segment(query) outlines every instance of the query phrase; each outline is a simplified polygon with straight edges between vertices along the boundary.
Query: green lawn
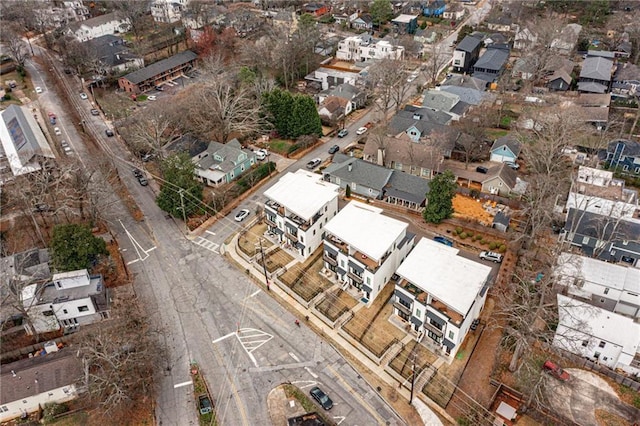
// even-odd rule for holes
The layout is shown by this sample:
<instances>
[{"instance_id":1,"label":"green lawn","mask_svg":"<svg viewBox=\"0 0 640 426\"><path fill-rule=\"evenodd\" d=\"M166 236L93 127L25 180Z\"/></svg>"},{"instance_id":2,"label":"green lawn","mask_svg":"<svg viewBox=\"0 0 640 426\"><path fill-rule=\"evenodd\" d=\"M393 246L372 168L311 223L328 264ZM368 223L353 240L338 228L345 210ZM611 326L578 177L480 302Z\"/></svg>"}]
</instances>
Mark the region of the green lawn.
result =
<instances>
[{"instance_id":1,"label":"green lawn","mask_svg":"<svg viewBox=\"0 0 640 426\"><path fill-rule=\"evenodd\" d=\"M289 140L275 139L271 139L269 143L269 150L276 153L286 155L290 146L293 145L293 142Z\"/></svg>"}]
</instances>

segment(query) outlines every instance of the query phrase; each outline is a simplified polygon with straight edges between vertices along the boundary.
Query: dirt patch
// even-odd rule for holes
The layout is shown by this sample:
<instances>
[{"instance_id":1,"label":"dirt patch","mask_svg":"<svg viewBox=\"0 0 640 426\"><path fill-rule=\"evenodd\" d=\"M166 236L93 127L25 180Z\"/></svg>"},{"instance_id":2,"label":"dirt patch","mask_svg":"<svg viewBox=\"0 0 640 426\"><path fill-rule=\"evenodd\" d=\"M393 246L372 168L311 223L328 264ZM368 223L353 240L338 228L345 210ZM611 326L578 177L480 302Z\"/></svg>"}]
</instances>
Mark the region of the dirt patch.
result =
<instances>
[{"instance_id":1,"label":"dirt patch","mask_svg":"<svg viewBox=\"0 0 640 426\"><path fill-rule=\"evenodd\" d=\"M355 299L341 289L327 293L325 297L315 308L332 321L336 320L346 312L356 306L357 302Z\"/></svg>"},{"instance_id":2,"label":"dirt patch","mask_svg":"<svg viewBox=\"0 0 640 426\"><path fill-rule=\"evenodd\" d=\"M599 426L630 426L633 424L622 417L617 415L601 409L596 409L595 412L596 421Z\"/></svg>"},{"instance_id":3,"label":"dirt patch","mask_svg":"<svg viewBox=\"0 0 640 426\"><path fill-rule=\"evenodd\" d=\"M324 277L321 272L324 266L322 256L322 250L318 250L308 259L304 263L295 265L284 274L281 278L284 283L306 301L308 301L312 299L321 292L331 287L333 283Z\"/></svg>"},{"instance_id":4,"label":"dirt patch","mask_svg":"<svg viewBox=\"0 0 640 426\"><path fill-rule=\"evenodd\" d=\"M239 247L242 252L249 256L253 256L261 249L259 248L260 238L262 241L262 246L264 250L273 245L270 241L262 237L266 231L267 227L266 223L257 223L245 232L244 232L239 236L238 241Z\"/></svg>"},{"instance_id":5,"label":"dirt patch","mask_svg":"<svg viewBox=\"0 0 640 426\"><path fill-rule=\"evenodd\" d=\"M293 257L280 248L279 247L265 254L265 259L266 268L268 272L273 272L285 266L293 260ZM258 259L258 263L262 268L262 259Z\"/></svg>"},{"instance_id":6,"label":"dirt patch","mask_svg":"<svg viewBox=\"0 0 640 426\"><path fill-rule=\"evenodd\" d=\"M470 197L465 196L460 194L456 194L453 199L454 217L465 218L469 218L477 221L481 223L490 224L493 222L493 216L484 209L482 202Z\"/></svg>"},{"instance_id":7,"label":"dirt patch","mask_svg":"<svg viewBox=\"0 0 640 426\"><path fill-rule=\"evenodd\" d=\"M415 341L413 341L405 346L393 359L390 364L391 368L407 380L411 377L414 357L415 357L415 361L416 371L418 374L428 366L433 364L437 360L437 356L427 349L427 348Z\"/></svg>"}]
</instances>

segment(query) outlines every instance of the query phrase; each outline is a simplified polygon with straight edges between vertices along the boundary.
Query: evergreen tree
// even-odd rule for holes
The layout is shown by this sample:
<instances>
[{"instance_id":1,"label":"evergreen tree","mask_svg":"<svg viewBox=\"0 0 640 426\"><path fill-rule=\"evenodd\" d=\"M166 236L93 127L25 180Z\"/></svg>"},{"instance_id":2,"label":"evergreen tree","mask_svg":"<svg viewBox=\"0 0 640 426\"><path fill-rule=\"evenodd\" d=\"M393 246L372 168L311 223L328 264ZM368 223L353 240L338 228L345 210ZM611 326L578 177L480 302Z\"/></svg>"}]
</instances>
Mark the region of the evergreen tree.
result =
<instances>
[{"instance_id":1,"label":"evergreen tree","mask_svg":"<svg viewBox=\"0 0 640 426\"><path fill-rule=\"evenodd\" d=\"M439 223L443 220L451 217L454 212L452 200L456 192L457 186L454 174L448 170L443 173L434 177L431 181L429 187L429 191L427 194L427 205L423 213L423 217L426 222Z\"/></svg>"},{"instance_id":2,"label":"evergreen tree","mask_svg":"<svg viewBox=\"0 0 640 426\"><path fill-rule=\"evenodd\" d=\"M273 126L281 137L294 139L302 135L315 135L320 136L322 132L321 122L316 107L314 100L309 96L300 94L292 95L290 92L277 89L267 93L263 97L263 105Z\"/></svg>"},{"instance_id":3,"label":"evergreen tree","mask_svg":"<svg viewBox=\"0 0 640 426\"><path fill-rule=\"evenodd\" d=\"M159 194L156 199L156 203L160 208L174 217L180 218L189 217L200 209L200 202L203 198L203 189L201 184L194 179L194 175L195 165L187 154L176 154L165 159L162 164L162 168L164 180Z\"/></svg>"},{"instance_id":4,"label":"evergreen tree","mask_svg":"<svg viewBox=\"0 0 640 426\"><path fill-rule=\"evenodd\" d=\"M374 25L379 26L385 23L392 18L393 14L393 9L390 0L374 0L370 10L371 16L373 20Z\"/></svg>"},{"instance_id":5,"label":"evergreen tree","mask_svg":"<svg viewBox=\"0 0 640 426\"><path fill-rule=\"evenodd\" d=\"M104 240L93 235L89 226L80 224L66 224L54 226L50 247L52 254L52 264L56 271L60 272L71 271L90 268L100 255L108 255L106 244Z\"/></svg>"}]
</instances>

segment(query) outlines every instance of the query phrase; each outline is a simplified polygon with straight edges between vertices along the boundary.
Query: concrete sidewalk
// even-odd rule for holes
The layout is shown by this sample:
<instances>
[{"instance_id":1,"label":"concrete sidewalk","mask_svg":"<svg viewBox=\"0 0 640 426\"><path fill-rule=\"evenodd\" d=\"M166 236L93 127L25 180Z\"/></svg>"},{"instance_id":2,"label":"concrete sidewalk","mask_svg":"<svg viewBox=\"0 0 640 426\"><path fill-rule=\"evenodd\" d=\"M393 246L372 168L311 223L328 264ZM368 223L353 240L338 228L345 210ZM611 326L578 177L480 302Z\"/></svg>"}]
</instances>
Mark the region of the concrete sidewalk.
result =
<instances>
[{"instance_id":1,"label":"concrete sidewalk","mask_svg":"<svg viewBox=\"0 0 640 426\"><path fill-rule=\"evenodd\" d=\"M355 357L368 369L382 380L389 385L394 387L400 395L408 401L410 397L410 391L403 387L398 389L398 382L392 377L384 371L384 367L378 365L365 356L361 354L359 350L348 341L338 334L337 330L331 328L314 315L312 311L299 304L296 300L275 284L271 283L269 287L269 291L283 300L292 308L296 310L301 318L308 316L311 323L324 334L330 337L333 342L349 352ZM244 260L236 251L238 235L236 234L228 245L225 245L223 253L227 254L244 269L248 270L253 279L261 283L266 288L265 278L263 272ZM442 426L442 423L436 414L424 403L420 404L414 403L414 406L423 421L424 425L435 426ZM455 420L441 408L435 406L439 414L450 421L455 425ZM418 391L418 397L413 400L424 397Z\"/></svg>"}]
</instances>

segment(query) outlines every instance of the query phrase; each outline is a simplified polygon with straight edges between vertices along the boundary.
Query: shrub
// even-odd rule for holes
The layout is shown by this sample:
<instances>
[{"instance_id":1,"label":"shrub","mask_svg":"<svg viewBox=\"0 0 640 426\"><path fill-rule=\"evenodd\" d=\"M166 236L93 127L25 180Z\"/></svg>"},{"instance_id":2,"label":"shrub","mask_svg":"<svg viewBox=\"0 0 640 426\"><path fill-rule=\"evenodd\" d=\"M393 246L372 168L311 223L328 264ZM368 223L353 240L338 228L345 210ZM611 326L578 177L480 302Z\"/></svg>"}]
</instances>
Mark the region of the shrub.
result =
<instances>
[{"instance_id":1,"label":"shrub","mask_svg":"<svg viewBox=\"0 0 640 426\"><path fill-rule=\"evenodd\" d=\"M487 243L487 242L483 237L480 242L481 245L486 245Z\"/></svg>"},{"instance_id":2,"label":"shrub","mask_svg":"<svg viewBox=\"0 0 640 426\"><path fill-rule=\"evenodd\" d=\"M490 250L494 250L497 246L498 245L494 242L490 242L489 244L489 248Z\"/></svg>"},{"instance_id":3,"label":"shrub","mask_svg":"<svg viewBox=\"0 0 640 426\"><path fill-rule=\"evenodd\" d=\"M469 194L471 198L475 198L474 199L479 197L480 193L478 190L474 189L472 189Z\"/></svg>"},{"instance_id":4,"label":"shrub","mask_svg":"<svg viewBox=\"0 0 640 426\"><path fill-rule=\"evenodd\" d=\"M466 239L468 236L469 235L465 232L463 232L459 234L460 238L462 239Z\"/></svg>"},{"instance_id":5,"label":"shrub","mask_svg":"<svg viewBox=\"0 0 640 426\"><path fill-rule=\"evenodd\" d=\"M297 144L291 144L287 150L287 154L291 154L298 150L301 147Z\"/></svg>"},{"instance_id":6,"label":"shrub","mask_svg":"<svg viewBox=\"0 0 640 426\"><path fill-rule=\"evenodd\" d=\"M456 234L461 234L463 231L461 227L456 227L455 230Z\"/></svg>"},{"instance_id":7,"label":"shrub","mask_svg":"<svg viewBox=\"0 0 640 426\"><path fill-rule=\"evenodd\" d=\"M468 237L473 238L474 236L474 235L473 231L468 231L466 232L468 236Z\"/></svg>"},{"instance_id":8,"label":"shrub","mask_svg":"<svg viewBox=\"0 0 640 426\"><path fill-rule=\"evenodd\" d=\"M505 252L507 248L506 245L503 244L498 247L498 251L501 253L504 253Z\"/></svg>"},{"instance_id":9,"label":"shrub","mask_svg":"<svg viewBox=\"0 0 640 426\"><path fill-rule=\"evenodd\" d=\"M482 235L478 234L476 236L475 234L475 239L476 241L481 240L483 239Z\"/></svg>"},{"instance_id":10,"label":"shrub","mask_svg":"<svg viewBox=\"0 0 640 426\"><path fill-rule=\"evenodd\" d=\"M46 403L44 407L43 413L43 417L44 423L51 423L54 421L55 417L60 415L70 410L65 404L51 403Z\"/></svg>"}]
</instances>

